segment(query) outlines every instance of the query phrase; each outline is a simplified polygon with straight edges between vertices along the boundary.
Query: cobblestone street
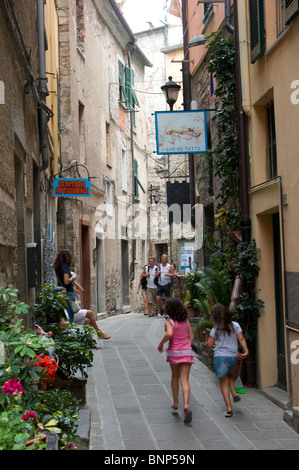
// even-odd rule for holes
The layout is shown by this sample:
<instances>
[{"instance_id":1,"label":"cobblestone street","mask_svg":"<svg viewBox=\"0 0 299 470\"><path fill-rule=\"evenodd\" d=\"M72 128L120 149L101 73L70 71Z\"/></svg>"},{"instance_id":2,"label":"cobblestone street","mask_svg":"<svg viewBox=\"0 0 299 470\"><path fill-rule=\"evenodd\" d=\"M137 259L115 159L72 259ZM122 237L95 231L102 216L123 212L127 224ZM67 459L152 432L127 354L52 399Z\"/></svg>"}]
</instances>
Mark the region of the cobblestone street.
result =
<instances>
[{"instance_id":1,"label":"cobblestone street","mask_svg":"<svg viewBox=\"0 0 299 470\"><path fill-rule=\"evenodd\" d=\"M182 407L176 415L169 410L172 402L169 365L165 361L165 354L159 354L156 348L163 334L165 320L161 317L149 318L141 314L127 314L107 318L99 322L101 328L113 337L109 340L100 340L101 350L95 352L93 368L89 369L89 374L86 407L91 411L90 450L120 451L125 450L181 451L216 450L299 450L299 435L283 421L283 409L275 404L257 389L247 388L240 402L233 404L233 418L224 418L225 407L220 391L218 380L212 372L196 358L191 370L191 392L190 407L193 413L192 424L184 425Z\"/></svg>"}]
</instances>

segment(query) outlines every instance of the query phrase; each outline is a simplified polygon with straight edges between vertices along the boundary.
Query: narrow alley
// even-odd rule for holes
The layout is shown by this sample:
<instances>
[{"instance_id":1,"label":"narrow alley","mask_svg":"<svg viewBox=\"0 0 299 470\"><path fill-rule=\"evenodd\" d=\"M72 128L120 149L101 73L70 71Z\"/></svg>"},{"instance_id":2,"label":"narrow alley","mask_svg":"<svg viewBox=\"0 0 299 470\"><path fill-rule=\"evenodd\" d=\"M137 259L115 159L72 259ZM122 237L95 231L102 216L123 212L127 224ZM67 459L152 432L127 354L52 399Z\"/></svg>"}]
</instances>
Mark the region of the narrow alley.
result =
<instances>
[{"instance_id":1,"label":"narrow alley","mask_svg":"<svg viewBox=\"0 0 299 470\"><path fill-rule=\"evenodd\" d=\"M90 411L90 423L89 450L122 451L133 450L181 452L207 450L299 450L299 435L283 421L283 409L271 401L259 390L245 387L246 392L240 402L233 404L233 418L224 418L225 409L218 382L213 372L208 369L196 358L191 370L191 392L190 407L193 413L192 424L184 425L182 407L176 415L169 410L172 402L169 365L165 361L165 355L159 353L156 348L164 332L164 318L160 317L150 318L141 314L131 314L109 317L99 322L102 329L112 335L111 340L100 340L101 350L95 351L93 366L88 370L87 398L86 409Z\"/></svg>"}]
</instances>

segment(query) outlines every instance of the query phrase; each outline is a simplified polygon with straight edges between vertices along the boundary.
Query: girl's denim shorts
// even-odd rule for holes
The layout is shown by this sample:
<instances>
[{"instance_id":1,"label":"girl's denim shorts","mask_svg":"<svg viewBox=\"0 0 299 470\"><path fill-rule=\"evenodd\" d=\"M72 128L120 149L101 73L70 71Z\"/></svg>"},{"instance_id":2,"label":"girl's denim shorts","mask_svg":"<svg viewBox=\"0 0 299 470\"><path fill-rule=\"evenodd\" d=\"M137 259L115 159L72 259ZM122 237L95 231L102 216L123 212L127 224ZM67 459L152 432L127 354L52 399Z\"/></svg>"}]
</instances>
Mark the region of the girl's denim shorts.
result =
<instances>
[{"instance_id":1,"label":"girl's denim shorts","mask_svg":"<svg viewBox=\"0 0 299 470\"><path fill-rule=\"evenodd\" d=\"M234 370L237 361L237 357L226 357L223 356L219 357L214 357L215 371L216 378L217 377L223 377Z\"/></svg>"}]
</instances>

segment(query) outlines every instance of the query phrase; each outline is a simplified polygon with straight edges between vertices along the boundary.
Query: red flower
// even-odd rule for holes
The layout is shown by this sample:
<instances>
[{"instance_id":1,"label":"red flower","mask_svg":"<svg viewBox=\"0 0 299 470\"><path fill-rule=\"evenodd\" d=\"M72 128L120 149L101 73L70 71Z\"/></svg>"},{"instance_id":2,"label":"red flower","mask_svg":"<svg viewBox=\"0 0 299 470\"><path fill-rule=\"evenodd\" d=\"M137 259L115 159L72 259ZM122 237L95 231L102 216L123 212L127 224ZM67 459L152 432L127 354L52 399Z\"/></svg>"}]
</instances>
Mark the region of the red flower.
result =
<instances>
[{"instance_id":1,"label":"red flower","mask_svg":"<svg viewBox=\"0 0 299 470\"><path fill-rule=\"evenodd\" d=\"M57 368L58 368L58 364L56 360L54 358L53 360L48 356L38 356L40 355L36 356L39 360L38 362L33 365L36 366L43 367L45 370L45 377L42 378L43 383L46 384L46 383L54 381Z\"/></svg>"},{"instance_id":2,"label":"red flower","mask_svg":"<svg viewBox=\"0 0 299 470\"><path fill-rule=\"evenodd\" d=\"M29 411L27 412L26 412L24 416L23 415L22 420L26 421L30 419L30 418L37 419L37 416L35 412Z\"/></svg>"},{"instance_id":3,"label":"red flower","mask_svg":"<svg viewBox=\"0 0 299 470\"><path fill-rule=\"evenodd\" d=\"M17 380L10 379L8 382L4 383L2 390L3 393L9 395L16 395L23 394L24 392L23 388L20 381L15 381Z\"/></svg>"}]
</instances>

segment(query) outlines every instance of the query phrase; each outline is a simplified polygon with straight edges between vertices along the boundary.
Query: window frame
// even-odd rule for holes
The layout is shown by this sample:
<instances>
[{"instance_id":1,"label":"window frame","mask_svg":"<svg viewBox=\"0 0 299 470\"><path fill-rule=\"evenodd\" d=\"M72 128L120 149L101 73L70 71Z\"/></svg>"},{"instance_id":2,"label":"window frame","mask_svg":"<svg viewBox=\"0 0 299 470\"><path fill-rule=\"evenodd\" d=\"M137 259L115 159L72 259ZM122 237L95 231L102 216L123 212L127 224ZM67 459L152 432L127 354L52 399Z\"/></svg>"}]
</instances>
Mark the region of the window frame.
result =
<instances>
[{"instance_id":1,"label":"window frame","mask_svg":"<svg viewBox=\"0 0 299 470\"><path fill-rule=\"evenodd\" d=\"M278 176L277 167L277 144L276 137L275 116L275 112L274 101L272 101L267 104L266 109L266 114L267 136L266 154L267 170L267 176L269 180Z\"/></svg>"},{"instance_id":2,"label":"window frame","mask_svg":"<svg viewBox=\"0 0 299 470\"><path fill-rule=\"evenodd\" d=\"M299 12L299 0L284 0L285 20L285 25L286 25L290 24L292 20L296 17Z\"/></svg>"},{"instance_id":3,"label":"window frame","mask_svg":"<svg viewBox=\"0 0 299 470\"><path fill-rule=\"evenodd\" d=\"M203 24L206 25L210 18L213 14L214 13L214 9L213 2L207 2L203 4Z\"/></svg>"}]
</instances>

